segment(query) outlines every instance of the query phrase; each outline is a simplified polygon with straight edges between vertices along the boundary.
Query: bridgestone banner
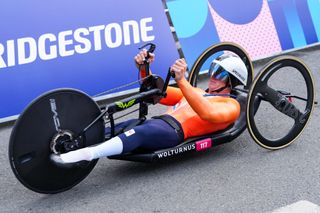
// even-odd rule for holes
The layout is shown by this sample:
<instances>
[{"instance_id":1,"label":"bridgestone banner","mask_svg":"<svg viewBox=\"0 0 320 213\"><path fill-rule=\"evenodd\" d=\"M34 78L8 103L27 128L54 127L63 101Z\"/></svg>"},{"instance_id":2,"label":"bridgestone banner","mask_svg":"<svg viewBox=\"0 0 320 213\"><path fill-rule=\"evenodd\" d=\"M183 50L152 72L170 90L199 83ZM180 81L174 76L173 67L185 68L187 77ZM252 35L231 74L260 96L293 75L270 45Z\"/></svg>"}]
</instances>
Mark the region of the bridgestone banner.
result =
<instances>
[{"instance_id":1,"label":"bridgestone banner","mask_svg":"<svg viewBox=\"0 0 320 213\"><path fill-rule=\"evenodd\" d=\"M25 1L12 0L0 2L0 98L1 102L0 109L0 123L7 117L17 115L35 98L46 91L62 87L74 88L82 90L92 96L113 88L138 80L138 72L134 64L133 57L139 52L138 48L147 43L151 42L156 44L157 61L152 65L153 72L164 77L170 65L179 57L176 47L161 0L157 1L143 0L117 0L65 1L59 0L47 2L48 1L35 0ZM117 93L139 87L137 84L112 92Z\"/></svg>"}]
</instances>

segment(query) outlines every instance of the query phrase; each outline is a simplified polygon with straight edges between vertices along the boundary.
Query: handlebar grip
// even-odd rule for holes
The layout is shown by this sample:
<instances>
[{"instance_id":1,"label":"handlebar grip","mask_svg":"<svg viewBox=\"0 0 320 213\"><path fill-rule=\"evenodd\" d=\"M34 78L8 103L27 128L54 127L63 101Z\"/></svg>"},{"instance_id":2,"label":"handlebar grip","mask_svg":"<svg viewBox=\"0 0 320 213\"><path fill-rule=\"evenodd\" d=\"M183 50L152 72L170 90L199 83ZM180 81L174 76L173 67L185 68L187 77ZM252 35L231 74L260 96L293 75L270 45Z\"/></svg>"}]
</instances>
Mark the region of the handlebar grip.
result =
<instances>
[{"instance_id":1,"label":"handlebar grip","mask_svg":"<svg viewBox=\"0 0 320 213\"><path fill-rule=\"evenodd\" d=\"M150 53L151 52L147 51L147 55L144 60L145 63L148 63L148 59L150 58Z\"/></svg>"},{"instance_id":2,"label":"handlebar grip","mask_svg":"<svg viewBox=\"0 0 320 213\"><path fill-rule=\"evenodd\" d=\"M155 51L156 45L151 43L150 43L146 45L150 45L149 51L148 49L147 52L147 58L146 56L145 61L149 61L148 60L150 57L150 53L153 53Z\"/></svg>"},{"instance_id":3,"label":"handlebar grip","mask_svg":"<svg viewBox=\"0 0 320 213\"><path fill-rule=\"evenodd\" d=\"M156 47L156 45L152 43L148 43L139 48L140 49L142 49L148 46L149 46L149 49L147 51L147 56L145 60L146 62L148 58L149 60L150 54L151 53L153 53L155 51Z\"/></svg>"},{"instance_id":4,"label":"handlebar grip","mask_svg":"<svg viewBox=\"0 0 320 213\"><path fill-rule=\"evenodd\" d=\"M170 79L170 77L175 77L175 73L171 72L171 68L169 67L166 79L163 87L162 94L165 98L166 94L166 92Z\"/></svg>"}]
</instances>

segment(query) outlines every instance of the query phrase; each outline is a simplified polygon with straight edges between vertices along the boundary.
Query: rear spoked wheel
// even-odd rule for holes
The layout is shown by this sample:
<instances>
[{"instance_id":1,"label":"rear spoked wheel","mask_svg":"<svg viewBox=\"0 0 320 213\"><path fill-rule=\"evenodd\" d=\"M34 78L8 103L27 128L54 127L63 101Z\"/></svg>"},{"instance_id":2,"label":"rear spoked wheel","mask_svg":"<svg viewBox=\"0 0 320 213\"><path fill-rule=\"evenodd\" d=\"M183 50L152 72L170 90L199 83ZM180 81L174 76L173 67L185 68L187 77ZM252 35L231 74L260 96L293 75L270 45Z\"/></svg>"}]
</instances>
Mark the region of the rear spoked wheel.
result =
<instances>
[{"instance_id":1,"label":"rear spoked wheel","mask_svg":"<svg viewBox=\"0 0 320 213\"><path fill-rule=\"evenodd\" d=\"M79 135L85 127L89 125L100 113L98 105L87 95L77 90L69 89L59 89L42 95L31 103L20 116L15 125L11 134L9 145L9 158L12 170L17 178L23 185L32 190L41 193L58 193L69 189L80 182L89 174L96 164L97 160L89 162L80 162L65 168L54 164L50 158L51 153L59 154L85 147L104 141L104 122L102 118L83 134Z\"/></svg>"},{"instance_id":2,"label":"rear spoked wheel","mask_svg":"<svg viewBox=\"0 0 320 213\"><path fill-rule=\"evenodd\" d=\"M295 57L289 56L284 56L275 59L266 65L257 76L253 82L249 92L247 104L247 123L249 132L256 143L267 149L274 150L283 148L291 144L303 131L310 117L314 104L314 85L312 75L309 69L302 61ZM254 101L258 97L262 100L256 113L255 111Z\"/></svg>"}]
</instances>

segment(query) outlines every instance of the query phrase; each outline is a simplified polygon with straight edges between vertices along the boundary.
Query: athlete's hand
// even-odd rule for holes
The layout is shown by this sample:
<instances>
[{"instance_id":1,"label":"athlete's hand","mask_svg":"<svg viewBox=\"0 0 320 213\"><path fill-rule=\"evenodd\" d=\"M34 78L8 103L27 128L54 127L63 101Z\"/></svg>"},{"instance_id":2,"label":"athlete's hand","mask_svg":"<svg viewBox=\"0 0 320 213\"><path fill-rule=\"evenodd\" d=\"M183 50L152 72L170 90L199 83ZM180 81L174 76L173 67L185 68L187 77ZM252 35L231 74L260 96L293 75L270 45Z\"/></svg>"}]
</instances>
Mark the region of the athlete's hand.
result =
<instances>
[{"instance_id":1,"label":"athlete's hand","mask_svg":"<svg viewBox=\"0 0 320 213\"><path fill-rule=\"evenodd\" d=\"M179 59L175 61L175 62L171 67L170 71L175 73L175 78L176 82L177 82L184 78L186 70L187 70L187 64L184 58L183 59Z\"/></svg>"},{"instance_id":2,"label":"athlete's hand","mask_svg":"<svg viewBox=\"0 0 320 213\"><path fill-rule=\"evenodd\" d=\"M137 68L139 68L139 66L144 64L144 61L148 54L146 49L141 50L134 58L135 62ZM153 53L149 53L149 57L148 62L151 64L155 59L155 54Z\"/></svg>"}]
</instances>

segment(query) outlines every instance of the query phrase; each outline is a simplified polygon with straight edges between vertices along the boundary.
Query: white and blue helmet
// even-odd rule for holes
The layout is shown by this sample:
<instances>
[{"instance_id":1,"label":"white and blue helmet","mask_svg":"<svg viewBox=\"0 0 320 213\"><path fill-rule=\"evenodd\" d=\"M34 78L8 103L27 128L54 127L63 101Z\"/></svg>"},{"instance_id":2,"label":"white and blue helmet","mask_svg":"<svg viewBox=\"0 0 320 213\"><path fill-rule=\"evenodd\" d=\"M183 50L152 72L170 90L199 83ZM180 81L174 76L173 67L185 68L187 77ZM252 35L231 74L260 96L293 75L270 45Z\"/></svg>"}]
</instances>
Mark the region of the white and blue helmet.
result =
<instances>
[{"instance_id":1,"label":"white and blue helmet","mask_svg":"<svg viewBox=\"0 0 320 213\"><path fill-rule=\"evenodd\" d=\"M225 53L220 56L212 61L209 71L209 75L219 79L220 80L227 81L228 78L230 78L231 86L232 88L242 84L243 85L247 85L248 75L248 71L245 64L244 63L240 58L239 56L235 55L227 54Z\"/></svg>"}]
</instances>

